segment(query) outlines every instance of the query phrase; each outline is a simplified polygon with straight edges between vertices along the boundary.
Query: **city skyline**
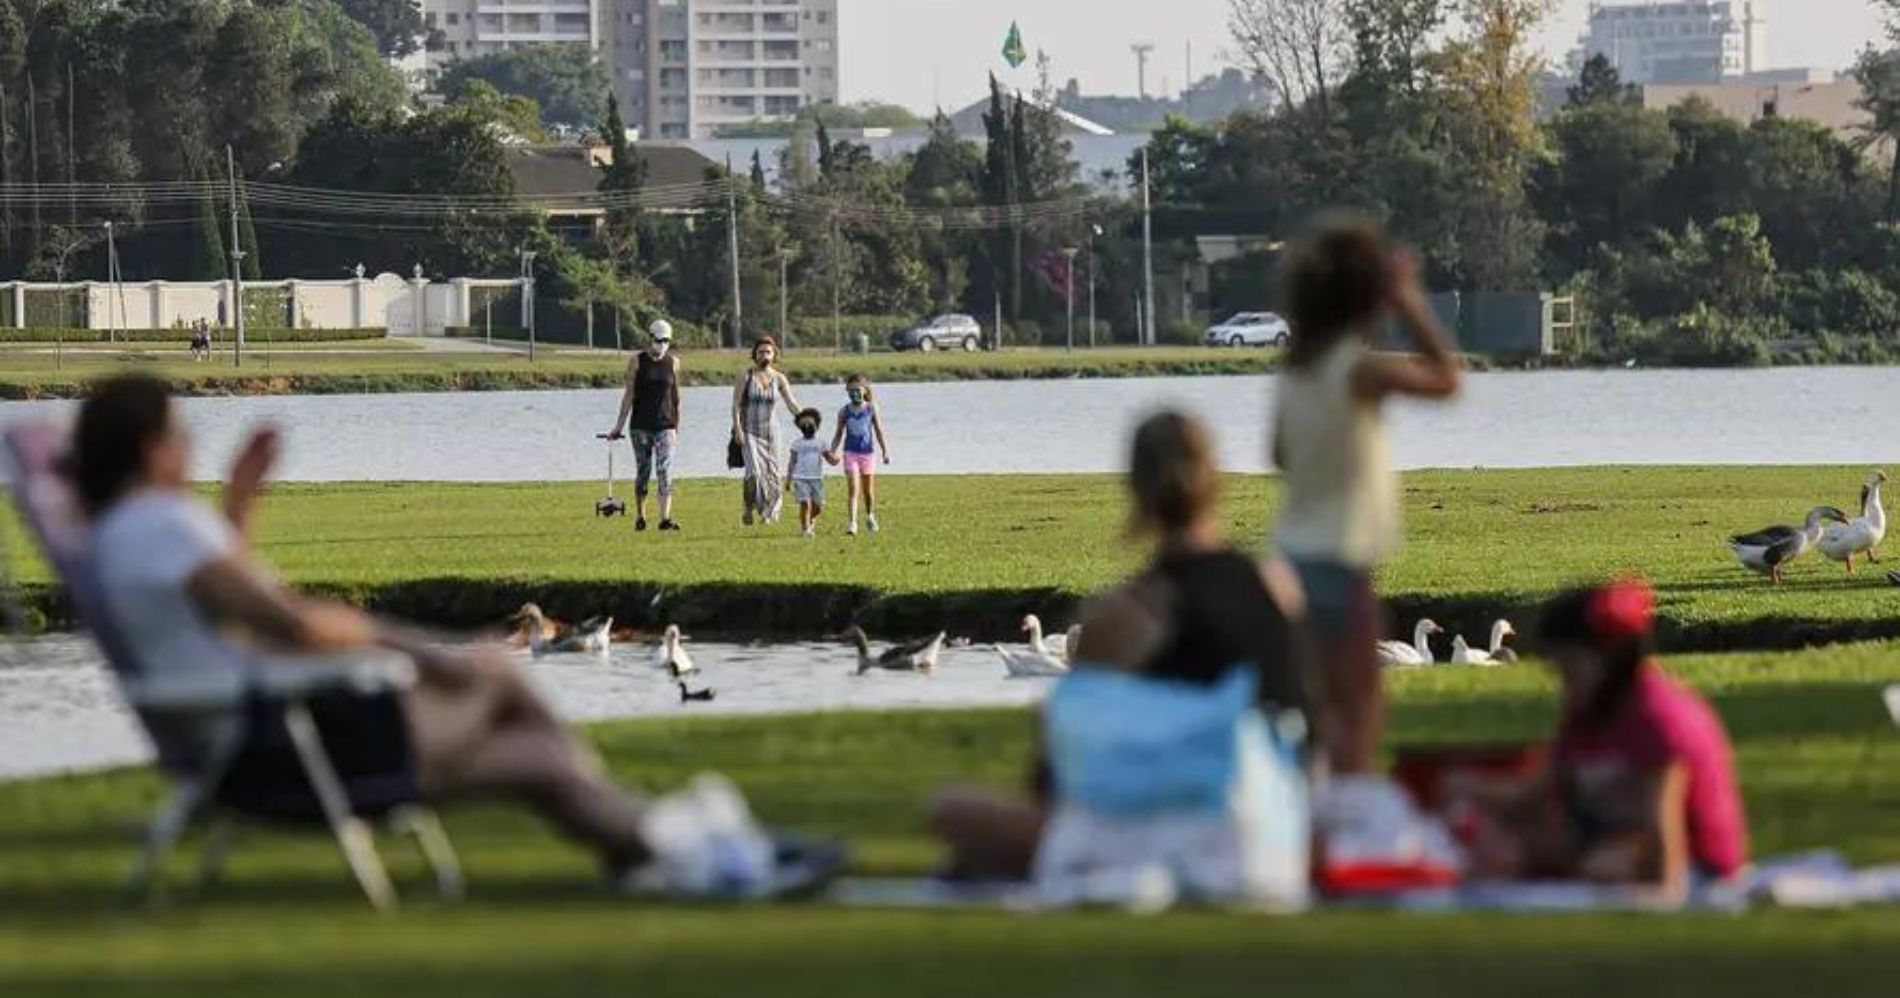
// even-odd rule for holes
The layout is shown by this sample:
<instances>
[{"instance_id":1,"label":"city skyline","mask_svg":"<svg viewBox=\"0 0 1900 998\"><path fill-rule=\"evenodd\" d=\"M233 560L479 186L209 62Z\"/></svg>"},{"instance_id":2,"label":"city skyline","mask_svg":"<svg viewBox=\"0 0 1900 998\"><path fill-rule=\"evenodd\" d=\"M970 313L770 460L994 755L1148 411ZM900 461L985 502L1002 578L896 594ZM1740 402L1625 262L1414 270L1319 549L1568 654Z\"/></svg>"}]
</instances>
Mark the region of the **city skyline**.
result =
<instances>
[{"instance_id":1,"label":"city skyline","mask_svg":"<svg viewBox=\"0 0 1900 998\"><path fill-rule=\"evenodd\" d=\"M1193 75L1197 78L1233 62L1226 24L1227 0L1176 0L1164 5L1136 0L840 0L842 100L884 100L926 112L939 105L953 111L981 97L986 71L1026 88L1034 83L1034 63L1011 73L999 53L1011 20L1020 23L1029 50L1049 53L1056 86L1076 77L1086 94L1133 94L1136 90L1136 62L1129 46L1138 41L1155 45L1148 69L1149 93L1177 95L1187 74L1187 44L1193 43ZM1868 0L1767 0L1768 65L1843 68L1880 32L1880 17ZM1575 44L1584 25L1590 0L1560 0L1557 12L1539 36L1545 56L1558 64ZM927 51L894 40L920 36L932 39Z\"/></svg>"}]
</instances>

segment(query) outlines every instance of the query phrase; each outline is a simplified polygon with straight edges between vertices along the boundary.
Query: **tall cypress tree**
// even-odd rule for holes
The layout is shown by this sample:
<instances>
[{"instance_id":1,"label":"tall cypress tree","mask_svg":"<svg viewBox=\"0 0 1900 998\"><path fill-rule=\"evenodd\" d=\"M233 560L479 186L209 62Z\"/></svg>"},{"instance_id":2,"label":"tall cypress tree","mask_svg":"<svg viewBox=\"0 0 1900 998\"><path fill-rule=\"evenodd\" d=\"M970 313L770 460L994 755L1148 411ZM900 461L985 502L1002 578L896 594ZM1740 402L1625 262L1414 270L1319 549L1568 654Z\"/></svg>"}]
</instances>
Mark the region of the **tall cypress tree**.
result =
<instances>
[{"instance_id":1,"label":"tall cypress tree","mask_svg":"<svg viewBox=\"0 0 1900 998\"><path fill-rule=\"evenodd\" d=\"M229 278L228 261L214 195L208 192L201 198L200 209L193 250L191 279L205 281ZM201 179L209 179L206 175L201 174Z\"/></svg>"},{"instance_id":2,"label":"tall cypress tree","mask_svg":"<svg viewBox=\"0 0 1900 998\"><path fill-rule=\"evenodd\" d=\"M755 149L752 154L750 178L755 193L764 194L768 185L759 150Z\"/></svg>"},{"instance_id":3,"label":"tall cypress tree","mask_svg":"<svg viewBox=\"0 0 1900 998\"><path fill-rule=\"evenodd\" d=\"M263 271L257 240L248 199L239 201L239 229L240 249L244 255L241 262L242 277L247 281L263 281Z\"/></svg>"},{"instance_id":4,"label":"tall cypress tree","mask_svg":"<svg viewBox=\"0 0 1900 998\"><path fill-rule=\"evenodd\" d=\"M605 213L605 239L610 257L621 274L632 274L639 265L641 232L644 220L637 199L647 180L647 165L626 139L626 130L616 99L611 93L608 98L606 119L602 129L611 160L604 168L597 189L604 193L628 195L625 202L610 206Z\"/></svg>"}]
</instances>

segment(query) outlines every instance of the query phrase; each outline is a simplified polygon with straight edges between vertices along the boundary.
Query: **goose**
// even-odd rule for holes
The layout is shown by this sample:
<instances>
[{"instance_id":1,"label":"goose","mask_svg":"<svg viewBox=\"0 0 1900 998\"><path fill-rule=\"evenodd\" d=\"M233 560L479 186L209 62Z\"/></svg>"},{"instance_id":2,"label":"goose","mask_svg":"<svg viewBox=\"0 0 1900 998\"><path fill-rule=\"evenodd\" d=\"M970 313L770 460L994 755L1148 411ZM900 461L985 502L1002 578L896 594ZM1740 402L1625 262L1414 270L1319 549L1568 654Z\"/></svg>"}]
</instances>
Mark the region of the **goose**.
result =
<instances>
[{"instance_id":1,"label":"goose","mask_svg":"<svg viewBox=\"0 0 1900 998\"><path fill-rule=\"evenodd\" d=\"M1508 620L1500 619L1492 624L1487 650L1473 650L1460 634L1454 641L1451 663L1460 664L1479 664L1484 665L1513 663L1517 661L1517 654L1505 644L1506 638L1517 635L1513 626Z\"/></svg>"},{"instance_id":2,"label":"goose","mask_svg":"<svg viewBox=\"0 0 1900 998\"><path fill-rule=\"evenodd\" d=\"M1378 660L1382 666L1421 666L1435 664L1435 658L1429 642L1430 635L1442 633L1442 628L1431 619L1421 619L1415 626L1413 642L1409 644L1398 641L1380 641L1377 647Z\"/></svg>"},{"instance_id":3,"label":"goose","mask_svg":"<svg viewBox=\"0 0 1900 998\"><path fill-rule=\"evenodd\" d=\"M715 698L716 692L712 689L690 690L684 682L676 682L680 692L681 703L696 702L712 702Z\"/></svg>"},{"instance_id":4,"label":"goose","mask_svg":"<svg viewBox=\"0 0 1900 998\"><path fill-rule=\"evenodd\" d=\"M867 637L861 628L854 626L846 633L856 646L858 657L857 675L862 675L874 669L889 671L912 671L928 675L934 672L946 635L940 631L927 637L894 646L876 655L872 653Z\"/></svg>"},{"instance_id":5,"label":"goose","mask_svg":"<svg viewBox=\"0 0 1900 998\"><path fill-rule=\"evenodd\" d=\"M611 650L613 622L612 616L598 616L587 619L577 626L567 627L547 618L535 603L525 604L519 613L526 627L528 647L535 658L550 654L589 653L604 655Z\"/></svg>"},{"instance_id":6,"label":"goose","mask_svg":"<svg viewBox=\"0 0 1900 998\"><path fill-rule=\"evenodd\" d=\"M515 626L509 637L509 643L515 647L532 649L538 645L553 642L568 626L559 621L546 617L538 605L531 602L523 604L510 620Z\"/></svg>"},{"instance_id":7,"label":"goose","mask_svg":"<svg viewBox=\"0 0 1900 998\"><path fill-rule=\"evenodd\" d=\"M653 662L654 667L667 672L675 679L694 674L698 671L698 667L684 647L680 629L676 624L669 624L663 633L662 641L655 651Z\"/></svg>"},{"instance_id":8,"label":"goose","mask_svg":"<svg viewBox=\"0 0 1900 998\"><path fill-rule=\"evenodd\" d=\"M1888 572L1887 577L1888 581L1896 586L1900 586L1900 571Z\"/></svg>"},{"instance_id":9,"label":"goose","mask_svg":"<svg viewBox=\"0 0 1900 998\"><path fill-rule=\"evenodd\" d=\"M1737 535L1730 539L1729 545L1739 563L1745 568L1755 572L1769 575L1775 584L1781 583L1784 568L1822 539L1824 521L1847 523L1847 518L1842 511L1835 507L1817 506L1808 513L1803 529L1779 524L1752 533Z\"/></svg>"},{"instance_id":10,"label":"goose","mask_svg":"<svg viewBox=\"0 0 1900 998\"><path fill-rule=\"evenodd\" d=\"M1024 616L1021 623L1021 628L1028 636L1028 644L1031 650L1043 653L1064 662L1068 662L1071 654L1070 636L1077 628L1072 626L1069 632L1045 638L1042 622L1038 616L1032 613Z\"/></svg>"},{"instance_id":11,"label":"goose","mask_svg":"<svg viewBox=\"0 0 1900 998\"><path fill-rule=\"evenodd\" d=\"M1819 539L1817 545L1822 554L1831 560L1844 563L1849 574L1854 573L1854 557L1865 553L1869 562L1878 562L1877 547L1885 537L1886 521L1881 496L1881 486L1888 480L1885 472L1876 472L1862 489L1862 515L1856 518L1826 529Z\"/></svg>"}]
</instances>

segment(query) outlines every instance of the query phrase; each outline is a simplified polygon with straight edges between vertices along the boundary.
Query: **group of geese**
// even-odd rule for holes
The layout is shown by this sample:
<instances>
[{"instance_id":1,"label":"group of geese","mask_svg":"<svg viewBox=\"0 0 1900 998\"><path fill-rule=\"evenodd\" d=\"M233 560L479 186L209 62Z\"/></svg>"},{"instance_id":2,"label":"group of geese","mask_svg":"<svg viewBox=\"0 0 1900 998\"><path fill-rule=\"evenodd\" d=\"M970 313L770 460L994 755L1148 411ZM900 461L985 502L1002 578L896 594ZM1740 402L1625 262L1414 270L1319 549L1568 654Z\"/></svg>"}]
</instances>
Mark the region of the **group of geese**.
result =
<instances>
[{"instance_id":1,"label":"group of geese","mask_svg":"<svg viewBox=\"0 0 1900 998\"><path fill-rule=\"evenodd\" d=\"M1878 563L1877 550L1886 533L1886 519L1880 491L1887 478L1885 472L1876 471L1862 488L1860 516L1852 518L1835 506L1816 506L1809 512L1802 527L1776 525L1730 538L1730 550L1745 569L1769 576L1776 585L1782 582L1785 568L1813 549L1833 561L1843 563L1848 574L1854 574L1856 557ZM1889 572L1886 578L1900 586L1900 572Z\"/></svg>"},{"instance_id":2,"label":"group of geese","mask_svg":"<svg viewBox=\"0 0 1900 998\"><path fill-rule=\"evenodd\" d=\"M536 658L554 654L588 654L606 656L614 643L638 640L638 633L628 629L615 630L613 616L595 616L575 625L568 625L548 617L536 603L526 603L512 619L516 626L510 642L526 649ZM712 689L690 689L684 681L700 670L685 648L681 629L676 625L667 625L654 651L652 665L672 678L679 690L681 702L710 702L717 696Z\"/></svg>"},{"instance_id":3,"label":"group of geese","mask_svg":"<svg viewBox=\"0 0 1900 998\"><path fill-rule=\"evenodd\" d=\"M1378 662L1385 667L1408 667L1428 666L1439 664L1430 642L1433 636L1445 633L1443 628L1431 619L1421 619L1416 624L1412 643L1390 640L1379 642L1377 648ZM1506 642L1518 633L1508 620L1499 619L1492 625L1488 644L1484 649L1472 648L1463 635L1454 635L1449 663L1459 665L1500 665L1518 662L1517 654Z\"/></svg>"}]
</instances>

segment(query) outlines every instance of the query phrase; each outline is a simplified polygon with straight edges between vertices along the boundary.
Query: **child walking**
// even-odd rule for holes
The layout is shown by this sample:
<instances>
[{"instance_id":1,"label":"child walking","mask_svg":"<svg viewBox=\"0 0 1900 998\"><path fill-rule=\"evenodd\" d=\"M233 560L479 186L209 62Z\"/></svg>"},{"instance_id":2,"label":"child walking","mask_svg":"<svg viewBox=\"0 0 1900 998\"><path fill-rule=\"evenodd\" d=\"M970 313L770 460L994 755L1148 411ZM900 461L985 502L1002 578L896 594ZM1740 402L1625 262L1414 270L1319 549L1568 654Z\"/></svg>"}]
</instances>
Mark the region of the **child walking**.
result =
<instances>
[{"instance_id":1,"label":"child walking","mask_svg":"<svg viewBox=\"0 0 1900 998\"><path fill-rule=\"evenodd\" d=\"M842 462L847 481L849 518L845 533L849 535L857 535L860 496L862 496L866 525L871 533L879 532L879 524L876 513L876 455L881 454L883 463L890 464L890 454L871 386L862 374L853 374L845 382L849 402L839 411L831 449L835 456L842 446Z\"/></svg>"},{"instance_id":2,"label":"child walking","mask_svg":"<svg viewBox=\"0 0 1900 998\"><path fill-rule=\"evenodd\" d=\"M814 537L816 524L822 513L825 500L824 487L825 464L839 464L839 457L815 438L823 422L819 410L806 408L797 415L795 423L802 437L791 444L789 468L793 498L799 509L801 533L806 538Z\"/></svg>"}]
</instances>

